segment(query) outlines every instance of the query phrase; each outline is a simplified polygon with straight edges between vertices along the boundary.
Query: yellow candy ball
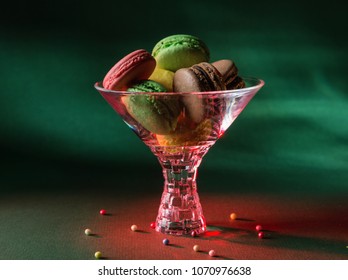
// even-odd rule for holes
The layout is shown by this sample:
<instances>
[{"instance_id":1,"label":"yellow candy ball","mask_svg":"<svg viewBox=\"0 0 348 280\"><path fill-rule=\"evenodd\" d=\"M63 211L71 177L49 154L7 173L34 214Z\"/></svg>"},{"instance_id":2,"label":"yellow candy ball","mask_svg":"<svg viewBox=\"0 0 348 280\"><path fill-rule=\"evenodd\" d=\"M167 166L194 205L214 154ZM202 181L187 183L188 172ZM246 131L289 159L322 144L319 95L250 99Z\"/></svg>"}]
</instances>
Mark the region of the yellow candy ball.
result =
<instances>
[{"instance_id":1,"label":"yellow candy ball","mask_svg":"<svg viewBox=\"0 0 348 280\"><path fill-rule=\"evenodd\" d=\"M100 259L102 257L102 253L100 251L96 251L98 252L95 252L95 257L96 259Z\"/></svg>"}]
</instances>

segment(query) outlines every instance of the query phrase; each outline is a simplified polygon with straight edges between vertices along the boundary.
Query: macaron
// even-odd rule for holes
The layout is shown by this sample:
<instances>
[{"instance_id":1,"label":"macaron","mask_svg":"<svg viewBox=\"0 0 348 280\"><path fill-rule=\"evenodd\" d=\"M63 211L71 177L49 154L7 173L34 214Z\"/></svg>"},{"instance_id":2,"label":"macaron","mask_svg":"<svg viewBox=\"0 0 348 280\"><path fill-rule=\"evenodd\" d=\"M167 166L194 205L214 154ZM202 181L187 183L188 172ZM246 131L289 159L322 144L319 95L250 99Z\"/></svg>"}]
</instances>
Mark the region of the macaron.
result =
<instances>
[{"instance_id":1,"label":"macaron","mask_svg":"<svg viewBox=\"0 0 348 280\"><path fill-rule=\"evenodd\" d=\"M167 91L165 87L159 83L155 81L151 80L142 80L144 81L139 81L131 85L127 90L129 92L165 92Z\"/></svg>"},{"instance_id":2,"label":"macaron","mask_svg":"<svg viewBox=\"0 0 348 280\"><path fill-rule=\"evenodd\" d=\"M211 64L221 73L221 74L223 78L223 82L225 83L226 89L230 90L244 87L243 80L239 77L238 76L238 69L235 64L232 60L224 59L222 60L216 61Z\"/></svg>"},{"instance_id":3,"label":"macaron","mask_svg":"<svg viewBox=\"0 0 348 280\"><path fill-rule=\"evenodd\" d=\"M197 37L190 35L182 34L178 34L169 36L161 40L155 45L153 49L152 54L155 58L157 62L158 67L164 69L174 72L181 68L186 68L198 63L203 62L208 62L210 58L210 53L208 48L204 42Z\"/></svg>"},{"instance_id":4,"label":"macaron","mask_svg":"<svg viewBox=\"0 0 348 280\"><path fill-rule=\"evenodd\" d=\"M173 84L174 72L156 67L155 69L149 78L149 80L152 80L157 82L163 85L169 92L173 91Z\"/></svg>"},{"instance_id":5,"label":"macaron","mask_svg":"<svg viewBox=\"0 0 348 280\"><path fill-rule=\"evenodd\" d=\"M191 67L187 68L182 68L175 72L173 83L173 88L175 92L194 92L217 91L226 89L223 78L218 70L211 64L206 62L201 62L203 63L196 64ZM195 123L199 123L205 118L206 106L207 98L201 98L196 95L184 95L182 100L185 106L187 112L189 116Z\"/></svg>"},{"instance_id":6,"label":"macaron","mask_svg":"<svg viewBox=\"0 0 348 280\"><path fill-rule=\"evenodd\" d=\"M103 86L105 89L116 90L125 90L134 82L140 80L146 80L151 75L154 70L156 66L156 62L154 58L150 53L143 49L134 51L127 55L116 63L109 71L104 78L103 82Z\"/></svg>"},{"instance_id":7,"label":"macaron","mask_svg":"<svg viewBox=\"0 0 348 280\"><path fill-rule=\"evenodd\" d=\"M173 85L174 91L179 92L199 92L210 91L225 90L226 88L223 82L223 78L218 70L211 64L206 62L201 62L203 63L196 64L189 68L182 68L177 71L174 76Z\"/></svg>"},{"instance_id":8,"label":"macaron","mask_svg":"<svg viewBox=\"0 0 348 280\"><path fill-rule=\"evenodd\" d=\"M129 115L147 130L153 133L166 135L172 133L176 128L178 117L181 114L182 106L177 96L172 96L157 94L159 95L139 94L131 94L137 92L165 92L166 90L162 85L154 81L148 80L144 80L132 85L128 90L131 93L126 95L122 96L122 101Z\"/></svg>"},{"instance_id":9,"label":"macaron","mask_svg":"<svg viewBox=\"0 0 348 280\"><path fill-rule=\"evenodd\" d=\"M246 87L245 81L239 76L237 76L230 85L229 88L230 89L238 89Z\"/></svg>"}]
</instances>

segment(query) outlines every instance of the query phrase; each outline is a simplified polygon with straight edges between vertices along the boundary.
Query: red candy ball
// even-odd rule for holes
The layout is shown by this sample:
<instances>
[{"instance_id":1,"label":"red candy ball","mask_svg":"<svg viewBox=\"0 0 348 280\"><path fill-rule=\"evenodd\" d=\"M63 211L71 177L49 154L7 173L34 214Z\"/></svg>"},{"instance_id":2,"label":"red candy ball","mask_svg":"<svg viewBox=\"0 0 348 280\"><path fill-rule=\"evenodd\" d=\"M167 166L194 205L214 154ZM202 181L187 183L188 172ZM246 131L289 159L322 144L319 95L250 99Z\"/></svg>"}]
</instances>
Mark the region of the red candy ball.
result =
<instances>
[{"instance_id":1,"label":"red candy ball","mask_svg":"<svg viewBox=\"0 0 348 280\"><path fill-rule=\"evenodd\" d=\"M105 209L101 209L99 213L102 215L105 215L106 214L106 210Z\"/></svg>"},{"instance_id":2,"label":"red candy ball","mask_svg":"<svg viewBox=\"0 0 348 280\"><path fill-rule=\"evenodd\" d=\"M154 229L156 228L156 223L155 222L151 222L150 225L151 228Z\"/></svg>"},{"instance_id":3,"label":"red candy ball","mask_svg":"<svg viewBox=\"0 0 348 280\"><path fill-rule=\"evenodd\" d=\"M192 237L197 237L198 235L196 231L192 231L191 234Z\"/></svg>"},{"instance_id":4,"label":"red candy ball","mask_svg":"<svg viewBox=\"0 0 348 280\"><path fill-rule=\"evenodd\" d=\"M258 232L262 230L262 226L261 225L257 225L255 228L257 232L258 230Z\"/></svg>"},{"instance_id":5,"label":"red candy ball","mask_svg":"<svg viewBox=\"0 0 348 280\"><path fill-rule=\"evenodd\" d=\"M266 237L265 236L264 232L260 231L258 234L258 238L262 239Z\"/></svg>"}]
</instances>

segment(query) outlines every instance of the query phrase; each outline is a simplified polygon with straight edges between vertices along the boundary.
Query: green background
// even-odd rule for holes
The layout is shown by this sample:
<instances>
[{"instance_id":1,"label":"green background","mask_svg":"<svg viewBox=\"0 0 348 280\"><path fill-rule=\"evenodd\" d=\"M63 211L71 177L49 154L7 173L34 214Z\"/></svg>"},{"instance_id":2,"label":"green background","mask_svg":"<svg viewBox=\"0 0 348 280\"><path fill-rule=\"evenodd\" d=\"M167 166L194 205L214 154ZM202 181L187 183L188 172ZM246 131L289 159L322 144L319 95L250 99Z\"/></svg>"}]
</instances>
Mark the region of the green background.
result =
<instances>
[{"instance_id":1,"label":"green background","mask_svg":"<svg viewBox=\"0 0 348 280\"><path fill-rule=\"evenodd\" d=\"M33 1L9 3L2 11L0 45L0 140L1 154L0 187L2 199L6 194L37 191L82 190L86 188L113 188L129 190L129 186L142 191L143 181L150 187L145 189L158 193L161 188L162 180L159 164L149 150L131 131L114 112L93 87L94 82L101 80L112 65L126 54L136 49L144 48L150 51L157 41L166 36L179 33L196 35L205 41L211 52L212 60L227 58L235 60L241 75L260 77L267 83L219 142L207 154L201 166L198 181L201 191L279 192L340 193L347 195L348 167L348 140L347 41L346 37L347 23L344 8L335 2L310 4L305 1L242 1L195 1L150 2L118 1Z\"/></svg>"}]
</instances>

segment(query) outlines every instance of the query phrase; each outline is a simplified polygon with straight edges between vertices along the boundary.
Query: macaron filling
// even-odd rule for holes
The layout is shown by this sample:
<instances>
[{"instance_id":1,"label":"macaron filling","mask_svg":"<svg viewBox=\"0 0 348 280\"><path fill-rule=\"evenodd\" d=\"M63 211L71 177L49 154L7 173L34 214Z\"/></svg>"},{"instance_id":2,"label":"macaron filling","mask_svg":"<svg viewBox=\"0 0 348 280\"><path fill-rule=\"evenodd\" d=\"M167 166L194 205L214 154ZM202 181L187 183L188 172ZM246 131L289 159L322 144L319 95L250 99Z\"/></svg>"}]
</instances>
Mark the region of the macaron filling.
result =
<instances>
[{"instance_id":1,"label":"macaron filling","mask_svg":"<svg viewBox=\"0 0 348 280\"><path fill-rule=\"evenodd\" d=\"M213 66L210 65L206 63L200 63L202 64L195 65L190 68L200 80L202 84L201 85L203 86L201 90L204 91L210 91L219 90L223 89L221 78L218 72L213 70Z\"/></svg>"},{"instance_id":2,"label":"macaron filling","mask_svg":"<svg viewBox=\"0 0 348 280\"><path fill-rule=\"evenodd\" d=\"M193 71L200 81L201 83L202 89L200 90L205 91L210 91L214 89L214 84L211 78L201 67L197 65L198 66L193 66L191 70Z\"/></svg>"},{"instance_id":3,"label":"macaron filling","mask_svg":"<svg viewBox=\"0 0 348 280\"><path fill-rule=\"evenodd\" d=\"M238 69L233 61L228 59L222 59L224 60L219 60L212 63L212 64L220 73L226 86L226 89L234 89L235 85L235 80L238 74Z\"/></svg>"}]
</instances>

